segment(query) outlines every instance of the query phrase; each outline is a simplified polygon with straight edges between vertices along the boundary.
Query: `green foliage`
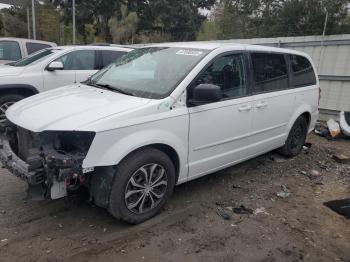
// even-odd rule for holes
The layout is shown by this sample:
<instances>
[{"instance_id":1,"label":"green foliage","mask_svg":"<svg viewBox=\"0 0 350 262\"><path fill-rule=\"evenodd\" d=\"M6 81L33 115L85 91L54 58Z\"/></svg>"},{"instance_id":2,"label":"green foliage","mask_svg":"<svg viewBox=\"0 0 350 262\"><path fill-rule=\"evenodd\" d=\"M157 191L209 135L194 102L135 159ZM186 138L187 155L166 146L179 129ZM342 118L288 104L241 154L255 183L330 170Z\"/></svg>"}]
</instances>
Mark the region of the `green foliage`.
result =
<instances>
[{"instance_id":1,"label":"green foliage","mask_svg":"<svg viewBox=\"0 0 350 262\"><path fill-rule=\"evenodd\" d=\"M86 40L88 43L92 43L95 42L95 36L96 30L93 24L85 24L85 30Z\"/></svg>"},{"instance_id":2,"label":"green foliage","mask_svg":"<svg viewBox=\"0 0 350 262\"><path fill-rule=\"evenodd\" d=\"M214 21L206 20L208 21L204 21L201 26L198 33L197 34L197 40L200 41L214 40L218 38L218 34L217 23Z\"/></svg>"},{"instance_id":3,"label":"green foliage","mask_svg":"<svg viewBox=\"0 0 350 262\"><path fill-rule=\"evenodd\" d=\"M1 10L0 14L1 18L1 22L0 27L1 36L22 37L26 38L27 36L26 10L22 8L12 7L10 8Z\"/></svg>"},{"instance_id":4,"label":"green foliage","mask_svg":"<svg viewBox=\"0 0 350 262\"><path fill-rule=\"evenodd\" d=\"M330 1L310 0L253 0L249 1L239 0L221 0L216 6L214 10L214 22L218 30L217 33L218 39L242 38L263 37L295 36L306 35L322 35L326 13L328 11L328 18L326 34L350 33L347 20L347 9L349 2L348 0L334 0Z\"/></svg>"},{"instance_id":5,"label":"green foliage","mask_svg":"<svg viewBox=\"0 0 350 262\"><path fill-rule=\"evenodd\" d=\"M46 41L50 41L54 42L59 43L60 39L60 17L59 13L55 8L55 7L50 4L46 4L42 5L38 5L38 7L36 11L37 31L37 38L40 39L45 39Z\"/></svg>"},{"instance_id":6,"label":"green foliage","mask_svg":"<svg viewBox=\"0 0 350 262\"><path fill-rule=\"evenodd\" d=\"M180 41L195 40L196 34L205 18L199 11L199 8L209 8L214 4L215 0L179 0L175 1L171 0L149 0L145 10L144 15L140 15L140 24L151 21L152 25L147 28L144 28L145 30L161 32L170 35L172 41Z\"/></svg>"},{"instance_id":7,"label":"green foliage","mask_svg":"<svg viewBox=\"0 0 350 262\"><path fill-rule=\"evenodd\" d=\"M122 6L121 11L121 18L119 19L117 15L117 14L113 17L110 19L108 23L110 32L112 36L113 40L114 43L123 44L132 44L134 43L138 22L138 17L136 13L137 12L130 12L128 11L127 6Z\"/></svg>"},{"instance_id":8,"label":"green foliage","mask_svg":"<svg viewBox=\"0 0 350 262\"><path fill-rule=\"evenodd\" d=\"M175 41L204 40L263 37L293 36L302 35L320 35L323 30L324 22L327 10L328 20L326 34L350 33L350 23L348 11L349 0L197 0L91 0L87 1L76 0L76 29L77 43L84 44L95 42L131 43ZM37 37L44 40L54 41L60 44L72 44L72 0L36 0ZM0 30L1 36L27 37L27 20L25 8L13 8L1 10ZM201 10L210 10L208 19Z\"/></svg>"},{"instance_id":9,"label":"green foliage","mask_svg":"<svg viewBox=\"0 0 350 262\"><path fill-rule=\"evenodd\" d=\"M136 39L136 43L155 43L168 42L171 40L171 36L167 33L161 32L151 32L149 33L144 33L138 34Z\"/></svg>"}]
</instances>

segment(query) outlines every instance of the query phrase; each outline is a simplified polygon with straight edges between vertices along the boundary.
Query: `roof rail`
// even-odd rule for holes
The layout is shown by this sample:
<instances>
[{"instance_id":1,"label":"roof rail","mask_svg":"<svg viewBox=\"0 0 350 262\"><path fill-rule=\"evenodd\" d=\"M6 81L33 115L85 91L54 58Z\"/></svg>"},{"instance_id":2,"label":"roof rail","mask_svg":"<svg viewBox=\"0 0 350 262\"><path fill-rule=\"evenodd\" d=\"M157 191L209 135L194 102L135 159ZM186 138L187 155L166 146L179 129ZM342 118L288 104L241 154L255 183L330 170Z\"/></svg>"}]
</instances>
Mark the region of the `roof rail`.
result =
<instances>
[{"instance_id":1,"label":"roof rail","mask_svg":"<svg viewBox=\"0 0 350 262\"><path fill-rule=\"evenodd\" d=\"M128 45L117 44L105 43L92 43L88 45L91 46L104 46L117 47L126 48L130 48L134 49L138 47L132 45Z\"/></svg>"}]
</instances>

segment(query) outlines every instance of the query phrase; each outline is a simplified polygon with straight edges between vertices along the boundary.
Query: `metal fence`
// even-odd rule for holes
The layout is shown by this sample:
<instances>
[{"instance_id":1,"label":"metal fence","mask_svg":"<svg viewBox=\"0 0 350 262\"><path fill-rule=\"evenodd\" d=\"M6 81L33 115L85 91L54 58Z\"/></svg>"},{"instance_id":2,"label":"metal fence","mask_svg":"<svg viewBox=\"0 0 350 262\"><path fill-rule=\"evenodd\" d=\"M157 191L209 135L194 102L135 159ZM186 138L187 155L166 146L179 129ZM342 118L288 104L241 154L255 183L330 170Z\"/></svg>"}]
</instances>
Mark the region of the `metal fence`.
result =
<instances>
[{"instance_id":1,"label":"metal fence","mask_svg":"<svg viewBox=\"0 0 350 262\"><path fill-rule=\"evenodd\" d=\"M255 44L287 48L305 52L311 56L317 68L322 94L320 104L321 111L323 118L327 118L331 115L337 115L339 111L350 111L350 34L345 35L313 36L291 37L269 38L239 39L229 40L223 40L218 42Z\"/></svg>"}]
</instances>

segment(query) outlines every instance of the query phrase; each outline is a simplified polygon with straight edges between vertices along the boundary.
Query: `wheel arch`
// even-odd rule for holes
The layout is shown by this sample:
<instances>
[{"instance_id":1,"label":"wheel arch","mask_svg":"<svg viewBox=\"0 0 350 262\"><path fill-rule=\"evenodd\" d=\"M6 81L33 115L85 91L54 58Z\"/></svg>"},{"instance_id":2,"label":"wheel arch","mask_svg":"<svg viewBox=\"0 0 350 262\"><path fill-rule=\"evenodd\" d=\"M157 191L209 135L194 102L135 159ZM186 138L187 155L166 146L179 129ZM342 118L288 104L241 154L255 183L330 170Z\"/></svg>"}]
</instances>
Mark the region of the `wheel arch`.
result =
<instances>
[{"instance_id":1,"label":"wheel arch","mask_svg":"<svg viewBox=\"0 0 350 262\"><path fill-rule=\"evenodd\" d=\"M142 146L130 152L125 156L124 156L120 162L124 159L138 151L141 150L149 148L153 148L157 149L162 152L166 154L172 162L174 164L176 177L175 178L175 183L177 183L179 177L180 165L180 159L178 154L176 150L171 146L167 144L163 143L152 143L154 144L150 144Z\"/></svg>"},{"instance_id":2,"label":"wheel arch","mask_svg":"<svg viewBox=\"0 0 350 262\"><path fill-rule=\"evenodd\" d=\"M177 182L179 177L180 171L180 159L178 154L174 148L169 145L162 143L155 143L151 144L145 145L135 149L127 154L121 159L117 165L112 166L108 166L96 167L94 174L90 179L89 187L90 193L93 198L96 205L104 208L108 208L110 194L111 190L112 181L114 180L115 172L115 167L123 160L140 150L143 150L147 148L154 148L159 150L166 154L170 158L173 163L175 167L175 185Z\"/></svg>"},{"instance_id":3,"label":"wheel arch","mask_svg":"<svg viewBox=\"0 0 350 262\"><path fill-rule=\"evenodd\" d=\"M129 134L126 128L125 132L109 133L97 134L83 163L84 168L90 167L107 166L116 166L124 159L137 151L148 147L155 148L165 153L171 160L175 166L176 176L176 181L182 180L187 178L188 169L187 164L187 159L188 149L182 138L175 134L168 131L151 129L141 130L137 132ZM121 137L116 142L114 137ZM114 143L110 142L115 141Z\"/></svg>"},{"instance_id":4,"label":"wheel arch","mask_svg":"<svg viewBox=\"0 0 350 262\"><path fill-rule=\"evenodd\" d=\"M312 110L310 105L304 105L300 107L296 110L290 119L287 125L287 128L286 133L288 137L288 135L292 127L295 122L300 116L304 116L306 118L308 125L308 130L311 122L312 112Z\"/></svg>"},{"instance_id":5,"label":"wheel arch","mask_svg":"<svg viewBox=\"0 0 350 262\"><path fill-rule=\"evenodd\" d=\"M311 120L311 113L309 112L305 112L300 115L300 116L304 117L306 119L308 127L309 128Z\"/></svg>"},{"instance_id":6,"label":"wheel arch","mask_svg":"<svg viewBox=\"0 0 350 262\"><path fill-rule=\"evenodd\" d=\"M32 95L38 94L39 92L35 87L30 85L24 84L7 84L5 85L0 85L0 96L6 95L9 94L14 94L21 95L25 97L28 97Z\"/></svg>"}]
</instances>

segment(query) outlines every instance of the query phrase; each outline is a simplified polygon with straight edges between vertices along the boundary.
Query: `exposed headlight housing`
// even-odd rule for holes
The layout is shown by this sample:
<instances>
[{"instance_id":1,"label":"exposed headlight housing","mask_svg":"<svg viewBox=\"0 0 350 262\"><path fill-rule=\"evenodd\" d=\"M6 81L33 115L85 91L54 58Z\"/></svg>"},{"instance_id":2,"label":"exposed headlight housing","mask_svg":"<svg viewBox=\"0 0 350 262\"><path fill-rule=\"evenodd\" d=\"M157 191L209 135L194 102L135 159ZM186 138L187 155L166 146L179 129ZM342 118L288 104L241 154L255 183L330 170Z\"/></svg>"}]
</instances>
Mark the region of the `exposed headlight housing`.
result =
<instances>
[{"instance_id":1,"label":"exposed headlight housing","mask_svg":"<svg viewBox=\"0 0 350 262\"><path fill-rule=\"evenodd\" d=\"M95 132L83 131L45 131L40 134L41 145L44 151L49 150L54 150L59 153L67 155L74 155L79 154L79 155L83 154L85 156L87 153L95 136Z\"/></svg>"}]
</instances>

